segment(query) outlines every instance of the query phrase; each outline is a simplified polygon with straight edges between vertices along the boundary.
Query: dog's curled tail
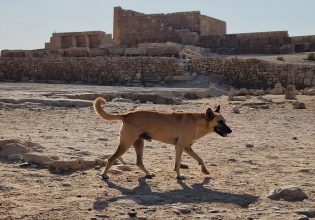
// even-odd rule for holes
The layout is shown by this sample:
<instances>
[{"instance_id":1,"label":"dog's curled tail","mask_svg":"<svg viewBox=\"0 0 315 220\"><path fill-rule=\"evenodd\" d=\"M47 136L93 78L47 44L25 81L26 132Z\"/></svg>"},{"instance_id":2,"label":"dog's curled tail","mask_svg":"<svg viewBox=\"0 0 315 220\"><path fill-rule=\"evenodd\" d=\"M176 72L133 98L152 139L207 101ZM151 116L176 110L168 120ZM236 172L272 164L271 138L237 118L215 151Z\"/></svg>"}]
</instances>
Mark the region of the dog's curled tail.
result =
<instances>
[{"instance_id":1,"label":"dog's curled tail","mask_svg":"<svg viewBox=\"0 0 315 220\"><path fill-rule=\"evenodd\" d=\"M107 113L102 109L101 105L105 104L106 102L105 98L99 97L95 99L93 105L95 111L98 116L103 119L108 120L121 120L123 119L123 115L111 115Z\"/></svg>"}]
</instances>

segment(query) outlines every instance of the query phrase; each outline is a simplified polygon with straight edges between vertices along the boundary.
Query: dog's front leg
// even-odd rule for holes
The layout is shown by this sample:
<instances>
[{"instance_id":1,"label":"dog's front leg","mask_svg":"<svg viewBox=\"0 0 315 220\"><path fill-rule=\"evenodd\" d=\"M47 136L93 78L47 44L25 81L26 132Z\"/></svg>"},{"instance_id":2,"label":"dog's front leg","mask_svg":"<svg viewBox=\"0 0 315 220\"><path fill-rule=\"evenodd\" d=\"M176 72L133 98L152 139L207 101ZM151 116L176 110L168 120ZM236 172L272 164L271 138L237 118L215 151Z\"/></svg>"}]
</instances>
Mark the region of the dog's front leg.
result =
<instances>
[{"instance_id":1,"label":"dog's front leg","mask_svg":"<svg viewBox=\"0 0 315 220\"><path fill-rule=\"evenodd\" d=\"M185 177L183 176L181 176L180 171L180 167L182 154L184 150L184 145L178 144L176 144L175 147L175 154L176 152L175 159L175 167L174 171L175 170L177 175L177 179L185 179Z\"/></svg>"},{"instance_id":2,"label":"dog's front leg","mask_svg":"<svg viewBox=\"0 0 315 220\"><path fill-rule=\"evenodd\" d=\"M202 172L205 174L210 174L210 173L207 169L203 160L195 153L191 147L190 145L189 147L187 147L185 148L185 152L199 163L199 166L200 164L202 168Z\"/></svg>"}]
</instances>

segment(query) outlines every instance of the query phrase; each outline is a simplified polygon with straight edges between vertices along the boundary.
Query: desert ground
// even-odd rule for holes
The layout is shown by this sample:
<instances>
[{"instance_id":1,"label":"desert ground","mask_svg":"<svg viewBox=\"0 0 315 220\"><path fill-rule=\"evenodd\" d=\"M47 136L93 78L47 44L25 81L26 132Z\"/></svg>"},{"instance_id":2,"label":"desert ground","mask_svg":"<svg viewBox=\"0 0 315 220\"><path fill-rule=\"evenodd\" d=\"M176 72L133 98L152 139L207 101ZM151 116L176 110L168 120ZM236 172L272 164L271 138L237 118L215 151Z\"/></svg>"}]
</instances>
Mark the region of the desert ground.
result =
<instances>
[{"instance_id":1,"label":"desert ground","mask_svg":"<svg viewBox=\"0 0 315 220\"><path fill-rule=\"evenodd\" d=\"M33 165L24 167L22 161L0 159L0 219L183 219L301 219L301 214L295 213L302 209L315 209L315 96L298 95L297 99L305 103L307 109L293 109L291 100L285 100L283 95L265 95L262 100L252 96L236 101L228 101L228 97L224 95L216 97L190 100L183 98L183 93L195 90L188 88L179 89L171 88L138 88L14 83L0 83L0 140L15 139L37 143L43 146L35 152L58 156L60 160L95 159L114 152L118 144L120 121L104 121L96 117L92 105L93 99L100 95L107 96L111 94L118 97L122 93L155 93L182 102L170 104L156 104L152 101L139 102L134 100L118 99L107 103L104 109L112 113L125 113L138 108L169 112L176 111L205 112L208 107L214 108L220 104L222 114L233 131L226 139L214 133L199 140L193 145L193 149L203 158L211 175L202 174L200 167L195 160L184 154L181 163L188 165L188 169L182 169L185 180L177 180L174 171L174 146L154 141L145 143L144 163L147 169L155 173L156 177L149 179L144 178L144 174L135 164L136 158L134 149L130 148L123 157L130 171L119 171L116 167L109 180L104 180L100 177L103 167L69 172L53 172L45 167ZM308 196L307 200L294 202L282 200L272 200L266 197L270 190L289 185L299 186ZM232 111L236 105L240 111L239 115Z\"/></svg>"}]
</instances>

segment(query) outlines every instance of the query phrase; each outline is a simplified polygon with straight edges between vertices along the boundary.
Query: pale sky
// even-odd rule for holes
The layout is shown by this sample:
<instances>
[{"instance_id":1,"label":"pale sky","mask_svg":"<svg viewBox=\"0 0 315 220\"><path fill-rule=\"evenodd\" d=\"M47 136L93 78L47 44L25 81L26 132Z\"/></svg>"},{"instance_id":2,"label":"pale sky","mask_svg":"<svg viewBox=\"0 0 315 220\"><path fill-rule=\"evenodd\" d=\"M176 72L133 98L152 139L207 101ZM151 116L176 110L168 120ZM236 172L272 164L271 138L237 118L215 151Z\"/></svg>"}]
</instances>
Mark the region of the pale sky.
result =
<instances>
[{"instance_id":1,"label":"pale sky","mask_svg":"<svg viewBox=\"0 0 315 220\"><path fill-rule=\"evenodd\" d=\"M36 49L44 47L44 43L49 41L50 36L54 32L90 31L99 30L108 33L113 33L113 7L120 6L123 8L145 13L166 13L186 11L201 11L202 14L223 20L227 22L227 29L228 33L235 33L288 30L291 36L306 35L315 35L315 0L0 0L0 50L5 49Z\"/></svg>"}]
</instances>

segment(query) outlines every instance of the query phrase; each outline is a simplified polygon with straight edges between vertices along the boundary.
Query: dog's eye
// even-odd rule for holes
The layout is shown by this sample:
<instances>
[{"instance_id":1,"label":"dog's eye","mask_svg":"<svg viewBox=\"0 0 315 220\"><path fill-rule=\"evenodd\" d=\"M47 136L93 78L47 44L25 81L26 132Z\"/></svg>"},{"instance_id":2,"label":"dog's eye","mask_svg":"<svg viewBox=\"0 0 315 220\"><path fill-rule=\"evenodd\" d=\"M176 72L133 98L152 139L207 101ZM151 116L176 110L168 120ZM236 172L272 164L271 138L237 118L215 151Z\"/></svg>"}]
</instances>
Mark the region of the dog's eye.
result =
<instances>
[{"instance_id":1,"label":"dog's eye","mask_svg":"<svg viewBox=\"0 0 315 220\"><path fill-rule=\"evenodd\" d=\"M221 120L219 121L218 122L218 123L223 124L225 123L223 122L225 121Z\"/></svg>"}]
</instances>

